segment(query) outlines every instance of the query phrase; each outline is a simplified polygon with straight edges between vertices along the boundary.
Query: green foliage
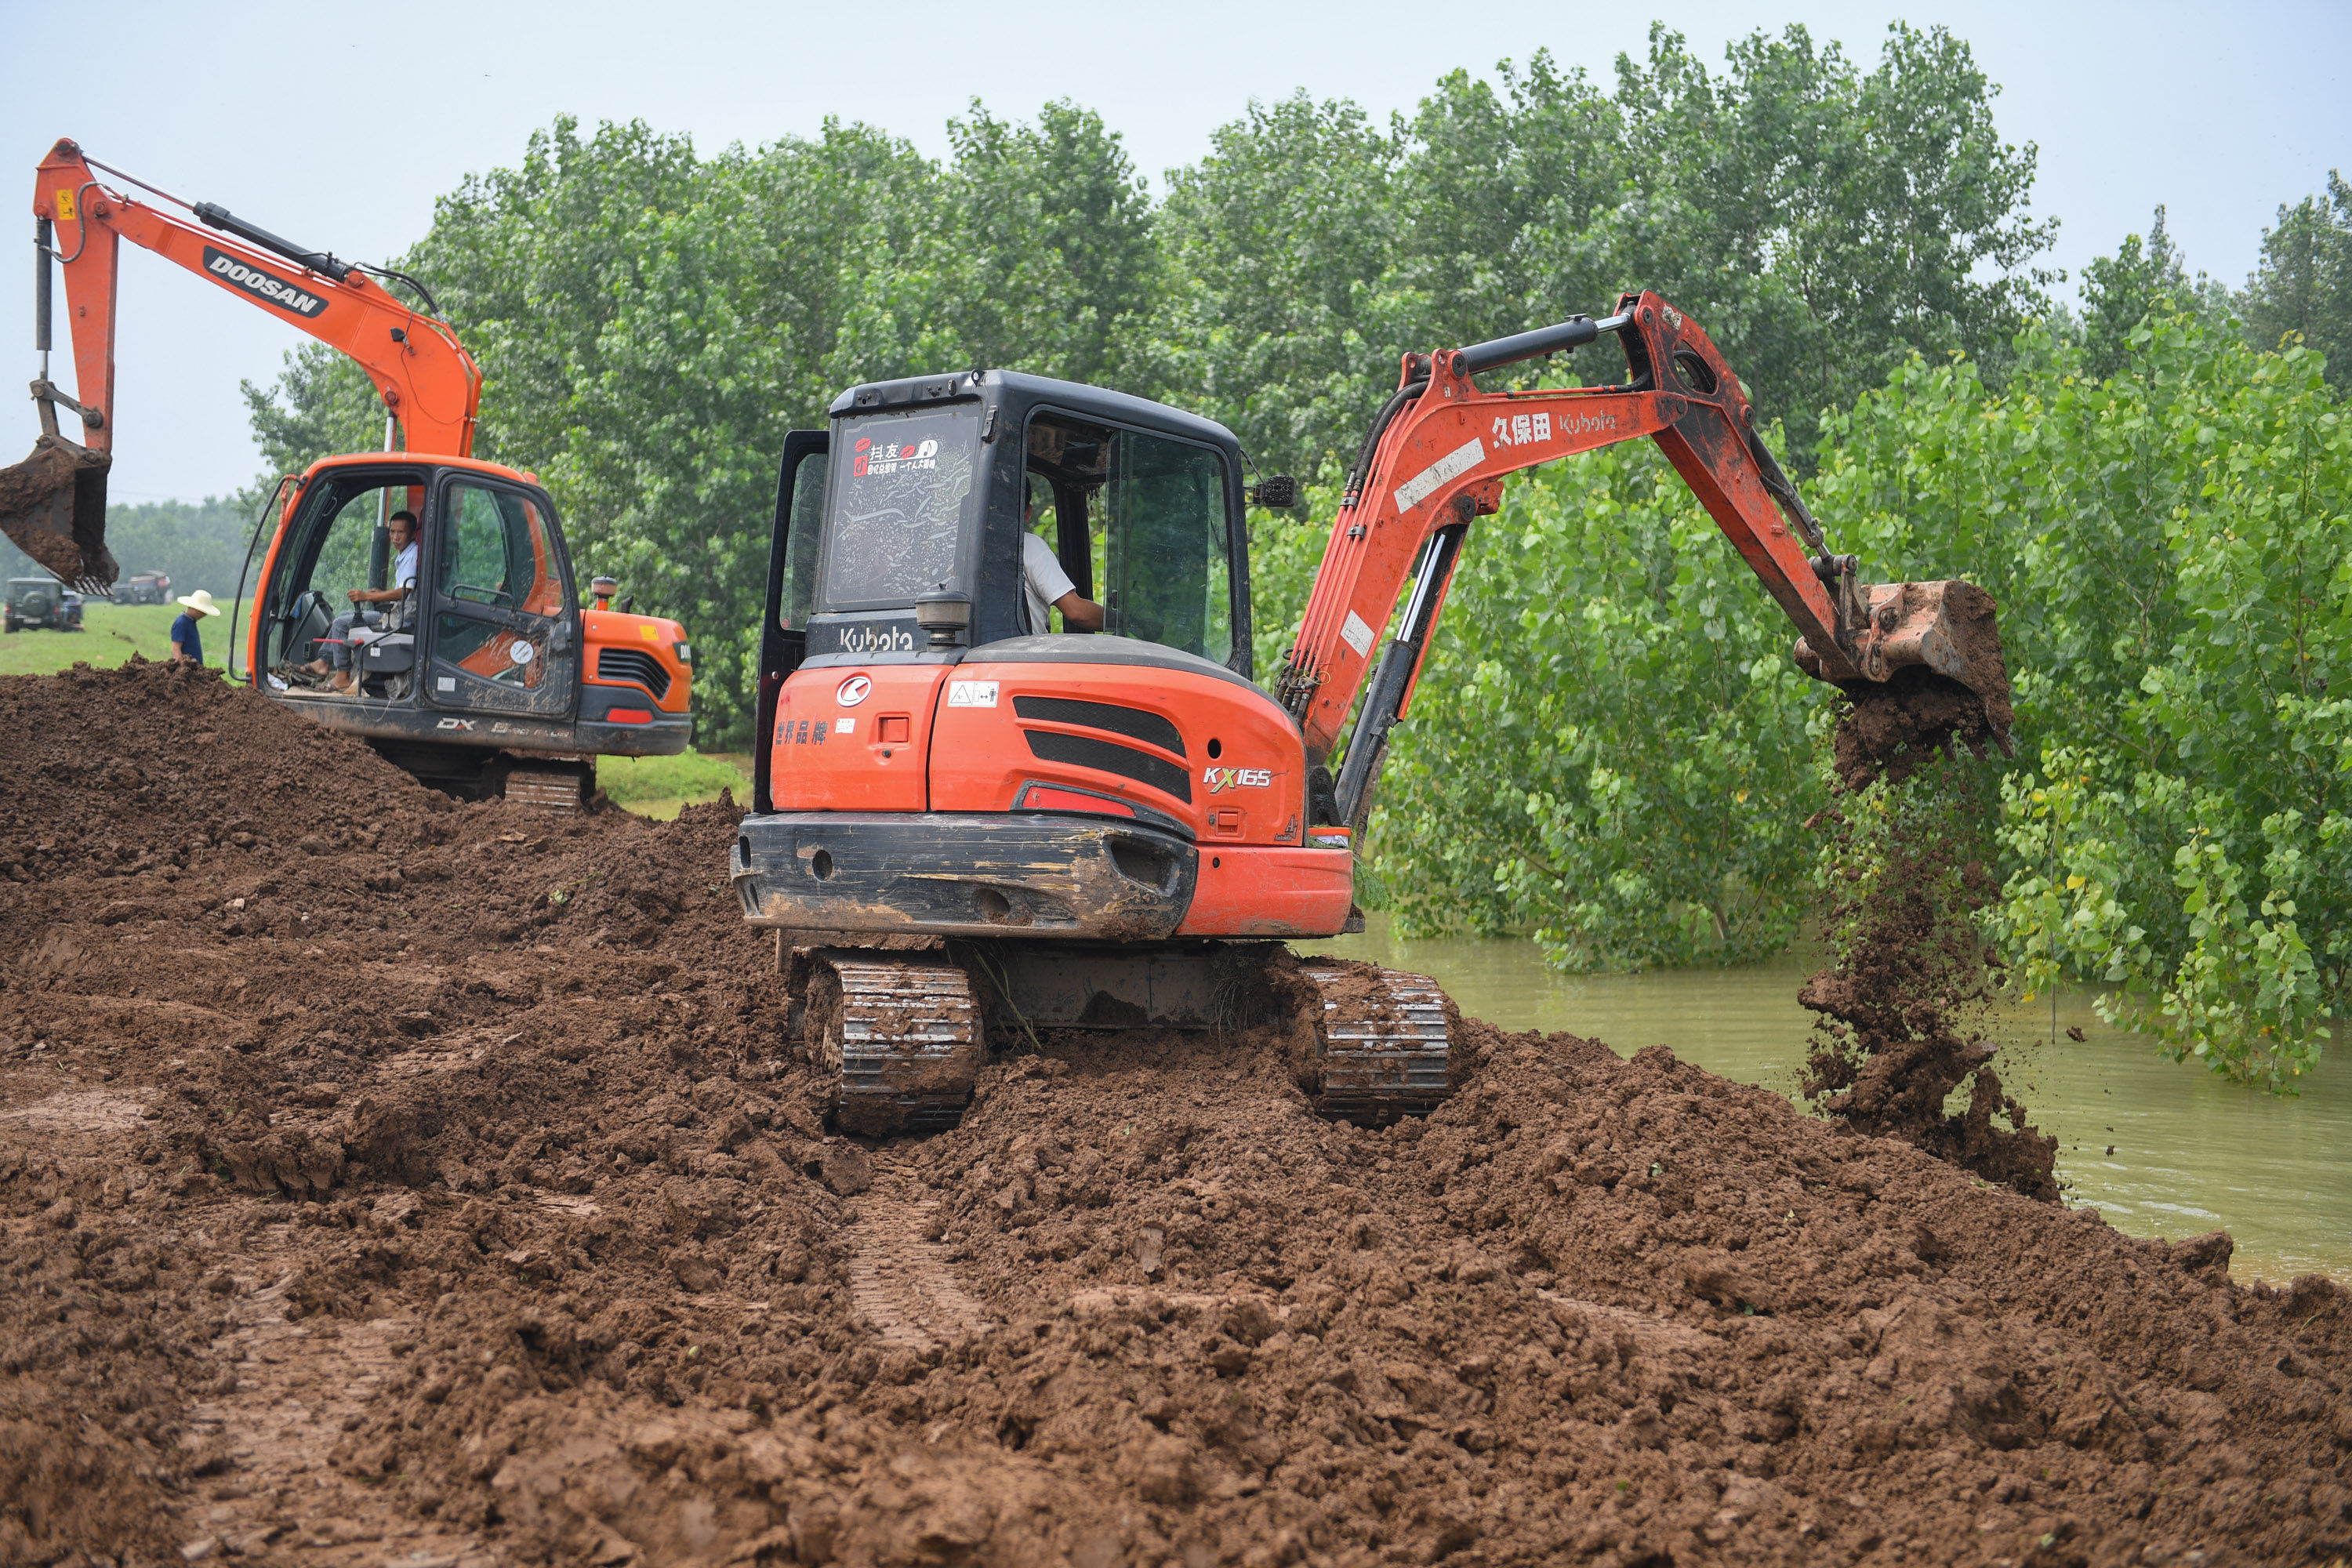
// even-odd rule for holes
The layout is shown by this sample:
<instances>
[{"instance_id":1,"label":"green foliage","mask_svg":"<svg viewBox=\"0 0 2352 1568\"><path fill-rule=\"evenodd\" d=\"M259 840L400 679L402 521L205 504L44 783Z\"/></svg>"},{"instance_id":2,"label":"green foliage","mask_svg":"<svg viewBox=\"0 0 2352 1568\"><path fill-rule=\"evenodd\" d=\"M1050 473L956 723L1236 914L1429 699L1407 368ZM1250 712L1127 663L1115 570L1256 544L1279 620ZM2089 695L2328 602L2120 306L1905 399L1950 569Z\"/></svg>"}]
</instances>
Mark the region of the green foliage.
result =
<instances>
[{"instance_id":1,"label":"green foliage","mask_svg":"<svg viewBox=\"0 0 2352 1568\"><path fill-rule=\"evenodd\" d=\"M1065 102L1045 104L1034 127L998 121L975 101L969 119L949 123L953 159L945 168L922 171L923 220L857 281L856 300L842 327L824 397L853 381L974 365L1025 370L1133 390L1133 356L1157 265L1150 198L1118 141L1095 113Z\"/></svg>"},{"instance_id":2,"label":"green foliage","mask_svg":"<svg viewBox=\"0 0 2352 1568\"><path fill-rule=\"evenodd\" d=\"M1715 524L1654 448L1646 444L1596 452L1513 482L1501 512L1476 524L1448 598L1443 629L1393 744L1370 839L1388 902L1403 931L1528 930L1555 965L1583 969L1747 961L1783 949L1804 913L1811 841L1801 824L1820 802L1807 724L1818 700L1789 657L1790 632Z\"/></svg>"},{"instance_id":3,"label":"green foliage","mask_svg":"<svg viewBox=\"0 0 2352 1568\"><path fill-rule=\"evenodd\" d=\"M1785 420L1793 458L1808 459L1819 409L1847 404L1916 351L1938 357L1955 348L1998 364L2052 275L2028 267L2053 232L2023 216L2036 152L2001 142L1991 121L1995 89L1949 33L1896 26L1867 74L1799 27L1735 42L1721 74L1711 74L1675 32L1654 26L1645 60L1621 58L1610 94L1540 53L1522 69L1500 66L1501 91L1458 71L1442 79L1413 118L1376 129L1353 104L1291 98L1220 130L1202 163L1175 173L1160 223L1174 278L1152 332L1159 394L1214 414L1267 463L1313 473L1344 466L1403 353L1493 337L1611 305L1621 289L1654 287L1702 322L1769 416Z\"/></svg>"},{"instance_id":4,"label":"green foliage","mask_svg":"<svg viewBox=\"0 0 2352 1568\"><path fill-rule=\"evenodd\" d=\"M2076 352L2042 332L2026 335L2007 395L1992 395L1967 364L1913 365L1828 428L1834 447L1812 489L1816 509L1887 576L1971 575L1995 593L2019 689L2022 759L2001 790L2008 881L1992 926L2031 987L2062 975L2110 984L2109 1015L2236 1079L2283 1087L2316 1057L2325 1016L2352 1005L2352 730L2340 691L2352 673L2352 432L2311 351L2254 353L2228 329L2183 316L2142 322L2124 374L2094 383Z\"/></svg>"},{"instance_id":5,"label":"green foliage","mask_svg":"<svg viewBox=\"0 0 2352 1568\"><path fill-rule=\"evenodd\" d=\"M2084 367L2089 375L2103 379L2121 372L2130 357L2130 334L2151 314L2162 316L2183 312L2211 318L2226 317L2231 308L2227 289L2200 272L2193 282L2188 277L2182 258L2167 233L2165 206L2156 207L2147 237L2128 234L2114 257L2097 258L2085 265L2082 293L2084 307L2081 333Z\"/></svg>"},{"instance_id":6,"label":"green foliage","mask_svg":"<svg viewBox=\"0 0 2352 1568\"><path fill-rule=\"evenodd\" d=\"M2328 381L2339 393L2352 391L2352 189L2336 171L2329 172L2326 202L2310 195L2293 207L2281 206L2276 228L2264 231L2260 264L2236 302L2254 347L2267 349L2284 347L2290 336L2326 357Z\"/></svg>"},{"instance_id":7,"label":"green foliage","mask_svg":"<svg viewBox=\"0 0 2352 1568\"><path fill-rule=\"evenodd\" d=\"M1193 168L1171 171L1169 195L1160 218L1168 281L1145 349L1155 391L1223 421L1265 463L1315 473L1332 467L1342 442L1354 439L1393 379L1400 344L1418 338L1412 323L1389 321L1399 302L1380 296L1374 286L1400 227L1390 193L1399 139L1375 130L1353 103L1313 104L1302 94L1269 107L1253 102L1245 118L1213 133L1211 153Z\"/></svg>"}]
</instances>

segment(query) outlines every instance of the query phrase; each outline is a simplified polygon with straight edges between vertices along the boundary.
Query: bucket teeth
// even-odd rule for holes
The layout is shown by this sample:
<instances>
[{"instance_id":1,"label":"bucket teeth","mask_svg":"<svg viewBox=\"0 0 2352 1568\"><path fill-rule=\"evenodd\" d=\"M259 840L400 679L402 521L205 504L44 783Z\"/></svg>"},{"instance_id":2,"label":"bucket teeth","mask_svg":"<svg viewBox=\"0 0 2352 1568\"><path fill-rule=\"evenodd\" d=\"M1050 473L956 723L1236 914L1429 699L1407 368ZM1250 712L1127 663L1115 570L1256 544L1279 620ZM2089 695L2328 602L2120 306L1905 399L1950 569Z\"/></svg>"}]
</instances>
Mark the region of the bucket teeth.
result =
<instances>
[{"instance_id":1,"label":"bucket teeth","mask_svg":"<svg viewBox=\"0 0 2352 1568\"><path fill-rule=\"evenodd\" d=\"M119 569L104 542L107 479L111 455L86 448L54 435L43 435L26 461L0 468L0 531L22 551L77 592L101 595L115 583Z\"/></svg>"},{"instance_id":2,"label":"bucket teeth","mask_svg":"<svg viewBox=\"0 0 2352 1568\"><path fill-rule=\"evenodd\" d=\"M880 961L863 956L828 958L825 963L838 984L838 1001L830 1016L814 1021L824 1032L814 1044L821 1063L836 1076L836 1121L844 1131L873 1136L949 1130L956 1125L970 1100L984 1051L977 1008L969 982L961 969L940 964Z\"/></svg>"},{"instance_id":3,"label":"bucket teeth","mask_svg":"<svg viewBox=\"0 0 2352 1568\"><path fill-rule=\"evenodd\" d=\"M1361 1125L1383 1125L1408 1115L1426 1115L1451 1097L1450 1043L1444 993L1430 977L1382 968L1366 986L1363 970L1309 966L1304 971L1321 996L1321 1013L1315 1022L1320 1054L1320 1084L1314 1108L1324 1117Z\"/></svg>"}]
</instances>

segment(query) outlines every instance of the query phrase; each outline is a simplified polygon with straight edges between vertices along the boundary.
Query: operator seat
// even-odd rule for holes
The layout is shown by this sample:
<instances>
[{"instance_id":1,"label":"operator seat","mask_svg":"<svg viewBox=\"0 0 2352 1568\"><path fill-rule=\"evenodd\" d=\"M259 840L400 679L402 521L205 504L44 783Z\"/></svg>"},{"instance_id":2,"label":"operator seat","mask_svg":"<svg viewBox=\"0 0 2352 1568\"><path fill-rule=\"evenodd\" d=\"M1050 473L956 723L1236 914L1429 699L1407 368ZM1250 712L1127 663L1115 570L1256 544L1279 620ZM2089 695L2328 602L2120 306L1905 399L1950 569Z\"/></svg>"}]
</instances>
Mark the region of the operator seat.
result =
<instances>
[{"instance_id":1,"label":"operator seat","mask_svg":"<svg viewBox=\"0 0 2352 1568\"><path fill-rule=\"evenodd\" d=\"M288 617L289 632L284 643L283 663L299 666L320 657L320 641L328 635L333 617L323 594L314 589L307 590L297 598L293 610Z\"/></svg>"},{"instance_id":2,"label":"operator seat","mask_svg":"<svg viewBox=\"0 0 2352 1568\"><path fill-rule=\"evenodd\" d=\"M364 695L392 700L406 697L413 689L415 667L415 637L413 629L417 589L413 584L382 610L383 624L379 628L355 635L353 689Z\"/></svg>"}]
</instances>

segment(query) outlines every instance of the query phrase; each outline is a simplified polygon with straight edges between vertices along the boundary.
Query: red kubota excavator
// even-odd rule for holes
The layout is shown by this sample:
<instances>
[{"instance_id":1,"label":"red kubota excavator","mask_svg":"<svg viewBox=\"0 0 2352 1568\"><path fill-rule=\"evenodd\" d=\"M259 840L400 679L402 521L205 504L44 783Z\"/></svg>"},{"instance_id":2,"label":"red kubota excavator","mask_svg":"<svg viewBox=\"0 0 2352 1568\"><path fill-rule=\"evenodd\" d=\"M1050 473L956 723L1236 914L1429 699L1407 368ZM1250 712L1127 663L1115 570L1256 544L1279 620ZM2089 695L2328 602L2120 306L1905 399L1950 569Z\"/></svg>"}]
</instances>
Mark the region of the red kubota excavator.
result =
<instances>
[{"instance_id":1,"label":"red kubota excavator","mask_svg":"<svg viewBox=\"0 0 2352 1568\"><path fill-rule=\"evenodd\" d=\"M855 386L831 405L829 428L788 437L778 500L763 634L754 809L743 821L730 868L748 921L792 935L790 1037L835 1077L837 1123L873 1134L952 1126L967 1102L990 1037L1055 1028L1276 1026L1318 1111L1366 1124L1433 1110L1457 1084L1444 996L1427 977L1287 959L1282 942L1354 931L1354 858L1392 728L1404 715L1473 520L1496 510L1504 475L1638 436L1654 439L1801 632L1795 657L1806 672L1863 696L1926 686L1969 706L1972 735L2006 741L2009 693L1989 595L1963 582L1863 585L1854 557L1836 555L1758 435L1744 392L1702 331L1654 292L1623 296L1613 312L1454 351L1409 355L1350 474L1301 626L1270 695L1252 682L1244 504L1296 504L1286 477L1244 488L1236 438L1216 423L1116 393L1009 372L961 373ZM1623 346L1625 382L1571 390L1486 392L1472 376L1606 337ZM1043 548L1087 606L1053 632L1023 564Z\"/></svg>"},{"instance_id":2,"label":"red kubota excavator","mask_svg":"<svg viewBox=\"0 0 2352 1568\"><path fill-rule=\"evenodd\" d=\"M104 542L106 479L115 432L114 336L119 249L125 239L173 261L352 357L377 388L386 411L386 450L326 458L281 480L261 517L278 516L255 590L245 658L264 690L324 725L354 733L425 781L465 794L498 793L561 809L580 804L593 786L594 756L676 754L690 741L691 647L677 622L612 608L614 584L598 578L583 608L553 503L534 475L472 458L482 374L420 283L393 269L359 267L288 242L207 202L190 205L89 159L73 141L59 141L37 169L36 194L37 378L31 385L44 428L29 458L0 472L0 531L59 578L88 592L104 592L118 572ZM79 401L49 382L52 260L63 271ZM413 553L392 550L392 525L405 513ZM59 407L81 419L81 443L59 432ZM117 188L132 185L189 214L196 222ZM388 281L415 292L423 310L391 291Z\"/></svg>"}]
</instances>

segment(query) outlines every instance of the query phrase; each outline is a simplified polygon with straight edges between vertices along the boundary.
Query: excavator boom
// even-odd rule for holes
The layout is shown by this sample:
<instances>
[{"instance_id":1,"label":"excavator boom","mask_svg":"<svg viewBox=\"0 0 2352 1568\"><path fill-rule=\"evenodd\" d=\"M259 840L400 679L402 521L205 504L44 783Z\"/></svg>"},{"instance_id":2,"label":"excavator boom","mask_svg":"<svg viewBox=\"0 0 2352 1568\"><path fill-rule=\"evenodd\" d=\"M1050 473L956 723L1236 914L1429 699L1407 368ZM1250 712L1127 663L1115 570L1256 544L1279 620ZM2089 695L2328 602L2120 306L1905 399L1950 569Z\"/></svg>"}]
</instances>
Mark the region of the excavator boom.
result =
<instances>
[{"instance_id":1,"label":"excavator boom","mask_svg":"<svg viewBox=\"0 0 2352 1568\"><path fill-rule=\"evenodd\" d=\"M1912 666L1966 689L1987 715L1980 732L2006 743L2010 693L1987 595L1965 584L1861 584L1855 557L1831 554L1822 531L1756 431L1754 410L1737 379L1696 323L1654 292L1623 295L1608 319L1581 319L1461 350L1405 356L1399 389L1376 421L1349 483L1297 635L1278 680L1277 696L1302 726L1310 764L1324 764L1363 697L1335 795L1340 822L1360 825L1369 809L1391 727L1404 714L1471 520L1498 510L1504 476L1557 458L1638 437L1653 438L1800 632L1794 657L1807 674L1859 693ZM1522 392L1484 392L1472 379L1476 374L1587 344L1613 333L1625 349L1629 379L1620 385ZM1395 635L1375 661L1374 647L1408 581L1414 586Z\"/></svg>"},{"instance_id":2,"label":"excavator boom","mask_svg":"<svg viewBox=\"0 0 2352 1568\"><path fill-rule=\"evenodd\" d=\"M115 428L114 342L120 253L124 239L161 255L350 356L370 376L411 453L463 458L471 455L482 377L478 367L447 324L413 307L358 268L291 244L206 202L189 206L142 185L187 217L115 188L141 183L93 163L71 140L60 140L37 168L34 202L37 270L36 344L42 372L31 385L44 427L30 458L0 472L0 531L61 578L85 591L102 592L117 574L103 542L105 479ZM54 260L64 275L78 399L49 381L51 266ZM74 442L58 428L58 407L80 418L83 437Z\"/></svg>"}]
</instances>

